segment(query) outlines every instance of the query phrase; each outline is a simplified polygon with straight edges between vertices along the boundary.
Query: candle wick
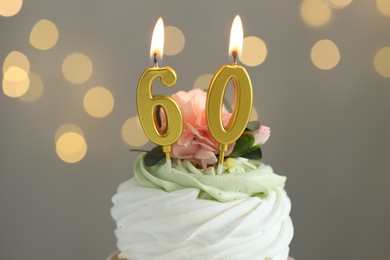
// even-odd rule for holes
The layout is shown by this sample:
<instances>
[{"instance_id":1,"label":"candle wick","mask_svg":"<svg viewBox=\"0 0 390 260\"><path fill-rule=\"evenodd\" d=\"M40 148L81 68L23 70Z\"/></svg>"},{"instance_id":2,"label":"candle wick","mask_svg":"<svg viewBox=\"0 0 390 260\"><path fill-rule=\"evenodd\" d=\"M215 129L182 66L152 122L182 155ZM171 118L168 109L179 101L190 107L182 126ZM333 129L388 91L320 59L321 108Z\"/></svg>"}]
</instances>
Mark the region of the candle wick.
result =
<instances>
[{"instance_id":1,"label":"candle wick","mask_svg":"<svg viewBox=\"0 0 390 260\"><path fill-rule=\"evenodd\" d=\"M232 50L233 64L233 65L237 65L237 58L238 54L236 50L234 50L233 52Z\"/></svg>"},{"instance_id":2,"label":"candle wick","mask_svg":"<svg viewBox=\"0 0 390 260\"><path fill-rule=\"evenodd\" d=\"M157 53L154 53L153 56L154 67L158 67Z\"/></svg>"}]
</instances>

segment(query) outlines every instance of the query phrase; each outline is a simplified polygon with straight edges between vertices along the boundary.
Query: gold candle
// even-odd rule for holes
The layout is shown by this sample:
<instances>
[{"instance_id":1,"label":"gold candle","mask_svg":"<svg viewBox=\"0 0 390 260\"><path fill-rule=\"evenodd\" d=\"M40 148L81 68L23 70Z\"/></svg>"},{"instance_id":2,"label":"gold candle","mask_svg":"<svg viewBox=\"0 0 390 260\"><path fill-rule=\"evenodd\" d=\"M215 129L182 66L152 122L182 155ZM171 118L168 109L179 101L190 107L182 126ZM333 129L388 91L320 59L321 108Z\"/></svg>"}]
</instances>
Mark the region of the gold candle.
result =
<instances>
[{"instance_id":1,"label":"gold candle","mask_svg":"<svg viewBox=\"0 0 390 260\"><path fill-rule=\"evenodd\" d=\"M161 68L158 65L157 59L163 57L164 27L162 18L159 18L154 28L150 54L154 61L154 67L146 69L140 78L137 90L137 106L139 119L144 132L149 139L156 144L161 145L166 156L166 162L169 167L171 167L171 158L170 160L171 145L175 143L179 138L182 132L183 126L183 121L181 112L177 104L171 97L164 95L152 96L152 84L155 79L159 77L162 83L167 87L171 87L176 84L177 78L176 73L172 68L168 66ZM161 107L165 113L166 123L163 130L158 124L156 114L158 111L157 107Z\"/></svg>"},{"instance_id":2,"label":"gold candle","mask_svg":"<svg viewBox=\"0 0 390 260\"><path fill-rule=\"evenodd\" d=\"M206 116L209 129L212 135L219 144L219 160L217 174L222 174L223 165L225 152L227 151L228 145L236 141L243 133L248 123L252 108L253 98L251 82L248 74L244 67L237 65L237 57L241 54L243 42L243 30L240 17L237 15L234 20L231 31L230 37L229 52L233 58L233 63L231 66L227 65L222 66L216 73L213 78L209 88L206 103ZM230 80L232 80L234 86L235 98L233 112L227 127L223 126L222 117L222 110L225 91Z\"/></svg>"}]
</instances>

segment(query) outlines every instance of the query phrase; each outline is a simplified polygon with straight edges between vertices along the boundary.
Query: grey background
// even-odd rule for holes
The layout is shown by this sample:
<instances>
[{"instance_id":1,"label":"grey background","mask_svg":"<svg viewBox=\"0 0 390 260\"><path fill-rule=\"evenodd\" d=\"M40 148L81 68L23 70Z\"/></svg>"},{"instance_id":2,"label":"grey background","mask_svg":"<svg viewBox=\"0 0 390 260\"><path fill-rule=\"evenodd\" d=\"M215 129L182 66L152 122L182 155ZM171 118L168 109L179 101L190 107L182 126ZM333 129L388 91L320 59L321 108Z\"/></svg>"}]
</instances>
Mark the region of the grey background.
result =
<instances>
[{"instance_id":1,"label":"grey background","mask_svg":"<svg viewBox=\"0 0 390 260\"><path fill-rule=\"evenodd\" d=\"M36 103L24 103L0 93L0 259L103 259L115 249L114 224L109 214L111 199L119 183L132 176L131 166L136 154L129 152L120 135L121 126L128 117L136 115L135 90L140 74L149 64L149 51L152 29L158 17L163 16L166 25L176 26L184 32L186 39L185 49L177 56L164 56L164 65L170 65L176 70L179 79L176 89L190 90L197 76L207 73L213 74L221 65L228 62L227 51L230 27L235 14L241 14L246 35L260 36L268 45L268 57L260 67L248 68L254 88L256 106L262 122L272 128L271 140L263 147L264 162L271 164L275 171L288 177L287 190L293 202L292 216L295 227L295 236L291 246L291 254L298 259L389 259L388 250L390 243L390 188L389 153L390 141L390 79L379 76L373 68L374 55L380 48L390 45L390 19L380 14L374 1L355 0L347 8L334 11L332 19L326 26L316 29L308 27L302 20L299 11L300 1L265 0L241 1L140 1L124 0L102 1L61 1L35 0L25 2L20 14L10 18L0 17L0 31L1 35L0 58L1 64L9 51L16 50L26 53L31 63L31 69L41 75L45 86L43 96ZM54 134L58 127L65 123L75 123L83 129L88 146L87 156L77 164L66 164L58 158L55 151ZM61 64L66 55L77 50L91 57L94 67L92 78L80 86L74 86L65 80L61 72ZM82 100L87 90L94 85L103 85L111 91L115 99L114 111L107 117L102 119L91 118L83 109ZM330 38L338 45L341 55L341 62L333 70L323 71L313 66L310 59L310 50L314 43L324 38ZM32 26L43 17L55 22L60 34L59 43L50 51L38 51L30 45L28 39Z\"/></svg>"}]
</instances>

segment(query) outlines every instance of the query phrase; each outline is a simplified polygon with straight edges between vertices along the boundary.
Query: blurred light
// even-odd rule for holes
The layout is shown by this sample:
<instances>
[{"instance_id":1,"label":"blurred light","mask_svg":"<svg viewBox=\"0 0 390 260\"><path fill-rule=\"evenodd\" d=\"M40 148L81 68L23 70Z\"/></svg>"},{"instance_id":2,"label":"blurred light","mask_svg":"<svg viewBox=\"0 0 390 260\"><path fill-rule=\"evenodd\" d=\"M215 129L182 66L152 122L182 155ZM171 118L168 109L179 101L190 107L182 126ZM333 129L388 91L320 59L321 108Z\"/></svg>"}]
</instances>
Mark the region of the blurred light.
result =
<instances>
[{"instance_id":1,"label":"blurred light","mask_svg":"<svg viewBox=\"0 0 390 260\"><path fill-rule=\"evenodd\" d=\"M28 72L22 68L18 66L13 66L19 63L23 66L28 68L29 71L30 65L27 59L20 53L15 52L11 52L7 57L3 65L3 70L5 70L3 77L2 84L3 91L5 95L15 98L16 97L20 97L26 93L29 87L30 81L28 76Z\"/></svg>"},{"instance_id":2,"label":"blurred light","mask_svg":"<svg viewBox=\"0 0 390 260\"><path fill-rule=\"evenodd\" d=\"M59 34L56 25L52 22L48 20L44 19L42 19L34 25L31 31L30 36L30 41L31 45L40 50L47 50L55 46L58 40Z\"/></svg>"},{"instance_id":3,"label":"blurred light","mask_svg":"<svg viewBox=\"0 0 390 260\"><path fill-rule=\"evenodd\" d=\"M16 15L21 10L23 3L23 1L21 0L0 0L0 15L3 16L8 17Z\"/></svg>"},{"instance_id":4,"label":"blurred light","mask_svg":"<svg viewBox=\"0 0 390 260\"><path fill-rule=\"evenodd\" d=\"M301 10L301 15L303 19L308 25L316 27L321 26L325 24L330 20L331 16L331 10L328 4L323 0L302 0L300 12Z\"/></svg>"},{"instance_id":5,"label":"blurred light","mask_svg":"<svg viewBox=\"0 0 390 260\"><path fill-rule=\"evenodd\" d=\"M334 42L330 40L326 39L322 40L321 40L314 44L311 51L311 59L314 65L320 69L324 70L328 70L333 68L339 63L340 59L340 54L338 48Z\"/></svg>"},{"instance_id":6,"label":"blurred light","mask_svg":"<svg viewBox=\"0 0 390 260\"><path fill-rule=\"evenodd\" d=\"M377 7L382 14L386 16L390 16L390 0L378 0L376 1Z\"/></svg>"},{"instance_id":7,"label":"blurred light","mask_svg":"<svg viewBox=\"0 0 390 260\"><path fill-rule=\"evenodd\" d=\"M258 121L258 114L256 109L254 108L256 107L252 107L252 111L249 121Z\"/></svg>"},{"instance_id":8,"label":"blurred light","mask_svg":"<svg viewBox=\"0 0 390 260\"><path fill-rule=\"evenodd\" d=\"M29 76L30 83L27 91L24 95L20 96L19 99L26 102L31 102L35 101L41 97L43 92L43 86L44 88L43 82L41 78L38 74L35 73L30 71Z\"/></svg>"},{"instance_id":9,"label":"blurred light","mask_svg":"<svg viewBox=\"0 0 390 260\"><path fill-rule=\"evenodd\" d=\"M388 78L390 78L390 46L380 49L376 54L374 60L374 66L376 71L382 76Z\"/></svg>"},{"instance_id":10,"label":"blurred light","mask_svg":"<svg viewBox=\"0 0 390 260\"><path fill-rule=\"evenodd\" d=\"M62 65L62 71L65 78L70 82L74 84L81 84L85 82L91 77L93 69L93 67L92 63L89 58L85 55L81 53L72 53L66 57Z\"/></svg>"},{"instance_id":11,"label":"blurred light","mask_svg":"<svg viewBox=\"0 0 390 260\"><path fill-rule=\"evenodd\" d=\"M13 51L9 53L5 59L3 65L3 74L5 74L8 69L13 66L16 67L18 67L25 71L28 74L30 70L30 63L28 59L23 53L17 51Z\"/></svg>"},{"instance_id":12,"label":"blurred light","mask_svg":"<svg viewBox=\"0 0 390 260\"><path fill-rule=\"evenodd\" d=\"M73 132L78 134L84 137L84 134L80 127L74 124L68 123L61 125L57 130L55 134L55 141L57 144L58 139L64 134L68 132Z\"/></svg>"},{"instance_id":13,"label":"blurred light","mask_svg":"<svg viewBox=\"0 0 390 260\"><path fill-rule=\"evenodd\" d=\"M249 36L244 39L243 48L243 52L240 58L241 62L248 66L257 66L264 62L266 58L267 54L267 48L264 42L264 41L257 37L253 36Z\"/></svg>"},{"instance_id":14,"label":"blurred light","mask_svg":"<svg viewBox=\"0 0 390 260\"><path fill-rule=\"evenodd\" d=\"M328 0L330 4L331 7L337 9L341 9L346 7L353 1L351 0Z\"/></svg>"},{"instance_id":15,"label":"blurred light","mask_svg":"<svg viewBox=\"0 0 390 260\"><path fill-rule=\"evenodd\" d=\"M12 66L8 68L4 75L4 79L15 82L24 80L27 76L28 78L28 72L27 72L21 68L16 66Z\"/></svg>"},{"instance_id":16,"label":"blurred light","mask_svg":"<svg viewBox=\"0 0 390 260\"><path fill-rule=\"evenodd\" d=\"M185 38L183 33L179 28L172 26L169 26L165 27L165 40L164 53L167 55L176 55L182 51L185 45Z\"/></svg>"},{"instance_id":17,"label":"blurred light","mask_svg":"<svg viewBox=\"0 0 390 260\"><path fill-rule=\"evenodd\" d=\"M100 118L104 117L111 113L112 110L114 106L114 99L110 91L107 89L103 87L96 87L92 88L85 94L83 102L84 107L87 113L93 117Z\"/></svg>"},{"instance_id":18,"label":"blurred light","mask_svg":"<svg viewBox=\"0 0 390 260\"><path fill-rule=\"evenodd\" d=\"M139 117L131 117L124 123L121 130L121 134L124 141L131 146L138 147L145 145L149 140L144 133L139 121Z\"/></svg>"},{"instance_id":19,"label":"blurred light","mask_svg":"<svg viewBox=\"0 0 390 260\"><path fill-rule=\"evenodd\" d=\"M85 140L83 136L78 133L74 132L66 132L60 136L56 142L56 151L59 158L65 162L70 163L75 163L83 159L87 151L87 145Z\"/></svg>"},{"instance_id":20,"label":"blurred light","mask_svg":"<svg viewBox=\"0 0 390 260\"><path fill-rule=\"evenodd\" d=\"M21 80L8 80L9 76L7 77L5 76L9 74L10 73L6 73L2 81L2 85L4 94L10 97L20 97L26 93L29 88L30 80L26 73L25 77L20 79ZM15 67L11 67L8 71ZM21 71L25 72L22 70L21 70Z\"/></svg>"},{"instance_id":21,"label":"blurred light","mask_svg":"<svg viewBox=\"0 0 390 260\"><path fill-rule=\"evenodd\" d=\"M204 90L204 89L208 89L209 86L213 77L213 75L211 74L205 74L200 76L196 79L196 80L193 86L194 89L197 88Z\"/></svg>"}]
</instances>

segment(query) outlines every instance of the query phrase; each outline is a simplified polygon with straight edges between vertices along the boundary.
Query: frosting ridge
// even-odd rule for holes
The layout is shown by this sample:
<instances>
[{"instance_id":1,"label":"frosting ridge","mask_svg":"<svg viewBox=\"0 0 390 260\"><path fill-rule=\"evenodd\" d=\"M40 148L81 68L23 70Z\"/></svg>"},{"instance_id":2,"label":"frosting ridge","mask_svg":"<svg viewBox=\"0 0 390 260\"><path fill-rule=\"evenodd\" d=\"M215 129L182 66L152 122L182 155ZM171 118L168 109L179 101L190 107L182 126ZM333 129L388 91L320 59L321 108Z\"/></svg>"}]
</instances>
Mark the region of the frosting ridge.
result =
<instances>
[{"instance_id":1,"label":"frosting ridge","mask_svg":"<svg viewBox=\"0 0 390 260\"><path fill-rule=\"evenodd\" d=\"M198 198L216 200L221 202L225 202L253 197L267 198L272 191L281 191L284 187L286 177L275 174L270 166L257 161L254 161L243 158L230 158L229 166L224 166L224 175L217 175L213 167L202 169L198 169L190 162L186 160L176 159L172 159L172 168L167 167L163 160L151 167L145 167L143 160L145 153L136 159L134 166L134 177L140 186L163 190L170 192L187 188L195 188L200 190Z\"/></svg>"}]
</instances>

